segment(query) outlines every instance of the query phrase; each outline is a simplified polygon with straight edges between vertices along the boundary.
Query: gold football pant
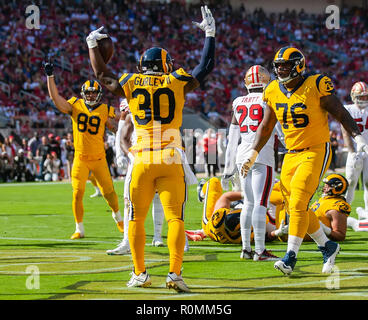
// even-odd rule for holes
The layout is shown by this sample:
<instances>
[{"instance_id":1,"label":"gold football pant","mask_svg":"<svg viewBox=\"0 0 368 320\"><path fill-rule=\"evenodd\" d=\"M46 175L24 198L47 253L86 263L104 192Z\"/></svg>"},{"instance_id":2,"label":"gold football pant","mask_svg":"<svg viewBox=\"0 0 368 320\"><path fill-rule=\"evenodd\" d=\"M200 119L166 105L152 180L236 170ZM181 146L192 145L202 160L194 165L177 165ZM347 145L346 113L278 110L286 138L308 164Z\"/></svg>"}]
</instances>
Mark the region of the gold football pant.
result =
<instances>
[{"instance_id":1,"label":"gold football pant","mask_svg":"<svg viewBox=\"0 0 368 320\"><path fill-rule=\"evenodd\" d=\"M280 189L286 203L286 208L290 214L289 229L289 235L297 236L303 239L306 233L310 234L315 232L320 228L318 219L314 213L308 208L310 201L318 187L321 180L331 161L331 154L330 143L324 143L300 152L286 154L283 162L280 179Z\"/></svg>"},{"instance_id":2,"label":"gold football pant","mask_svg":"<svg viewBox=\"0 0 368 320\"><path fill-rule=\"evenodd\" d=\"M101 192L111 209L115 212L119 211L118 198L114 188L112 180L105 156L102 156L97 159L89 160L76 153L74 158L71 176L72 176L72 184L73 192L72 209L76 224L77 223L83 222L84 209L83 204L83 199L85 188L90 172L92 172L97 181L97 183L100 188Z\"/></svg>"},{"instance_id":3,"label":"gold football pant","mask_svg":"<svg viewBox=\"0 0 368 320\"><path fill-rule=\"evenodd\" d=\"M181 162L180 154L174 149L167 149L155 151L145 151L135 157L130 181L129 182L129 199L130 203L128 236L136 275L145 271L144 250L146 239L146 235L144 225L148 210L156 191L159 195L163 207L165 218L168 222L168 234L167 241L170 258L170 264L169 271L180 275L183 258L185 242L184 219L184 208L186 200L186 185L184 177L184 171ZM154 162L153 159L160 158L160 152L162 157L161 163ZM174 159L173 163L164 163L167 158Z\"/></svg>"},{"instance_id":4,"label":"gold football pant","mask_svg":"<svg viewBox=\"0 0 368 320\"><path fill-rule=\"evenodd\" d=\"M202 229L206 231L206 226L208 222L208 220L212 217L217 200L222 196L223 192L223 191L220 180L214 177L210 179L203 185L202 190L203 194L205 194L203 210L202 221Z\"/></svg>"}]
</instances>

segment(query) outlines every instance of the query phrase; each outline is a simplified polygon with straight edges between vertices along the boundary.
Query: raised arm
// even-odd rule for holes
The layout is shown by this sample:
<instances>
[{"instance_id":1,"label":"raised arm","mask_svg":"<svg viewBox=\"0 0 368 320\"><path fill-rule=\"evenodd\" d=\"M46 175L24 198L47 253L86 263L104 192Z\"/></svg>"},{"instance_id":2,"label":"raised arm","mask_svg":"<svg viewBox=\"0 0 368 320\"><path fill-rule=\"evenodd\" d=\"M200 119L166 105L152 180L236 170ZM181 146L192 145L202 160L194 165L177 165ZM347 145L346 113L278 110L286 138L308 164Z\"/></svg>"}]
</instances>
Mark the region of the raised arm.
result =
<instances>
[{"instance_id":1,"label":"raised arm","mask_svg":"<svg viewBox=\"0 0 368 320\"><path fill-rule=\"evenodd\" d=\"M210 10L205 6L201 6L202 19L203 19L201 23L193 22L193 24L205 32L205 37L206 35L204 46L202 52L200 63L193 69L192 74L194 80L188 83L185 87L185 94L193 90L198 87L208 74L213 70L215 63L215 21Z\"/></svg>"},{"instance_id":2,"label":"raised arm","mask_svg":"<svg viewBox=\"0 0 368 320\"><path fill-rule=\"evenodd\" d=\"M63 113L70 114L72 113L72 106L66 99L59 95L59 93L54 79L53 68L53 64L49 62L48 62L44 64L44 69L47 76L47 83L49 95L58 110Z\"/></svg>"},{"instance_id":3,"label":"raised arm","mask_svg":"<svg viewBox=\"0 0 368 320\"><path fill-rule=\"evenodd\" d=\"M92 68L98 80L110 91L115 95L125 97L124 92L119 83L119 79L109 70L102 57L99 50L97 41L109 36L106 34L101 34L100 31L104 28L100 26L100 28L96 30L91 32L86 39L87 44L89 49L89 55L91 63Z\"/></svg>"}]
</instances>

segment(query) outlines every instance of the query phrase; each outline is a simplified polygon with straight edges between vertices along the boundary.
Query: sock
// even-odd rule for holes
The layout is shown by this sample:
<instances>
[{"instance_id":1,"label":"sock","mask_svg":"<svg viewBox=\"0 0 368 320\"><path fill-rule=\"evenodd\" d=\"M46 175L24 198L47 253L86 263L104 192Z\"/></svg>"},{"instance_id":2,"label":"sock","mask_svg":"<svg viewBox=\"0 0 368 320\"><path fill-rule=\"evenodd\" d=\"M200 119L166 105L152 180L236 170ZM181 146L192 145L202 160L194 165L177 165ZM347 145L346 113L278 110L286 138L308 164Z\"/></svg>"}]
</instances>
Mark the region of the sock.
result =
<instances>
[{"instance_id":1,"label":"sock","mask_svg":"<svg viewBox=\"0 0 368 320\"><path fill-rule=\"evenodd\" d=\"M133 220L129 221L129 229L128 233L131 252L132 259L134 264L134 271L136 275L138 275L143 272L145 272L144 249L145 249L146 235L144 225L144 219L137 220Z\"/></svg>"},{"instance_id":2,"label":"sock","mask_svg":"<svg viewBox=\"0 0 368 320\"><path fill-rule=\"evenodd\" d=\"M74 219L76 223L79 223L83 221L84 212L83 201L84 190L82 191L77 191L73 192L72 206L73 216L74 214Z\"/></svg>"},{"instance_id":3,"label":"sock","mask_svg":"<svg viewBox=\"0 0 368 320\"><path fill-rule=\"evenodd\" d=\"M252 214L253 206L247 206L247 204L244 204L240 215L241 239L242 237L242 249L244 250L251 251L251 244L252 218ZM264 238L264 233L263 236Z\"/></svg>"},{"instance_id":4,"label":"sock","mask_svg":"<svg viewBox=\"0 0 368 320\"><path fill-rule=\"evenodd\" d=\"M304 239L296 236L289 235L288 237L288 241L287 252L290 251L294 251L296 256L297 256L299 249Z\"/></svg>"},{"instance_id":5,"label":"sock","mask_svg":"<svg viewBox=\"0 0 368 320\"><path fill-rule=\"evenodd\" d=\"M85 235L84 234L84 229L83 222L78 222L80 223L76 223L76 227L75 232L78 233Z\"/></svg>"},{"instance_id":6,"label":"sock","mask_svg":"<svg viewBox=\"0 0 368 320\"><path fill-rule=\"evenodd\" d=\"M256 206L253 210L252 219L252 223L254 235L255 251L259 254L263 253L265 246L266 221L266 207L262 206Z\"/></svg>"},{"instance_id":7,"label":"sock","mask_svg":"<svg viewBox=\"0 0 368 320\"><path fill-rule=\"evenodd\" d=\"M116 211L118 212L112 212L112 216L116 223L121 222L119 221L123 221L123 219L121 215L120 211Z\"/></svg>"},{"instance_id":8,"label":"sock","mask_svg":"<svg viewBox=\"0 0 368 320\"><path fill-rule=\"evenodd\" d=\"M324 247L327 241L329 241L328 237L326 235L321 227L315 232L308 235L316 242L318 246L323 247Z\"/></svg>"},{"instance_id":9,"label":"sock","mask_svg":"<svg viewBox=\"0 0 368 320\"><path fill-rule=\"evenodd\" d=\"M170 263L169 272L174 272L178 275L180 275L184 253L185 240L184 221L177 219L170 219L168 222L168 230L167 243L169 251L170 259Z\"/></svg>"},{"instance_id":10,"label":"sock","mask_svg":"<svg viewBox=\"0 0 368 320\"><path fill-rule=\"evenodd\" d=\"M159 197L157 193L156 193L153 200L152 207L152 215L154 226L154 239L157 240L161 240L162 238L162 230L164 217L164 213L162 205Z\"/></svg>"}]
</instances>

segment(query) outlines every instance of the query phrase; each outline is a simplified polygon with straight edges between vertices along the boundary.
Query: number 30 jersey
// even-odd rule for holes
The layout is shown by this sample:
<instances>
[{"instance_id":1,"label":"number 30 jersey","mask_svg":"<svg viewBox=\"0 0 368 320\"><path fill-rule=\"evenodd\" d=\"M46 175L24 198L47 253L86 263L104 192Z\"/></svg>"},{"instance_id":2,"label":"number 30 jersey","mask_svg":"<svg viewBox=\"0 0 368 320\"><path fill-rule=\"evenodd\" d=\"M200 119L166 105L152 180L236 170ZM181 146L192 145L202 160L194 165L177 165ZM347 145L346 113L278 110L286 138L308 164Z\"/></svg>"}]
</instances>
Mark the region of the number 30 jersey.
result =
<instances>
[{"instance_id":1,"label":"number 30 jersey","mask_svg":"<svg viewBox=\"0 0 368 320\"><path fill-rule=\"evenodd\" d=\"M134 123L136 135L136 144L132 146L131 151L135 152L164 149L165 147L182 148L182 144L180 130L182 123L182 115L185 99L184 92L184 88L187 83L195 79L181 68L169 74L153 75L134 73L125 73L120 77L119 81L127 99Z\"/></svg>"},{"instance_id":2,"label":"number 30 jersey","mask_svg":"<svg viewBox=\"0 0 368 320\"><path fill-rule=\"evenodd\" d=\"M104 141L105 125L108 117L115 118L115 112L113 107L105 104L99 104L94 107L89 109L86 105L83 99L80 99L73 97L67 101L73 106L71 117L73 128L73 140L75 152L80 154L90 160L96 159L105 155Z\"/></svg>"},{"instance_id":3,"label":"number 30 jersey","mask_svg":"<svg viewBox=\"0 0 368 320\"><path fill-rule=\"evenodd\" d=\"M331 80L327 76L317 74L313 75L305 75L302 82L297 85L293 90L289 91L282 83L277 80L271 81L265 89L263 95L264 101L273 109L285 135L285 140L286 148L290 150L296 150L308 148L312 146L328 142L330 141L328 121L328 113L320 105L320 98L334 93L334 88Z\"/></svg>"},{"instance_id":4,"label":"number 30 jersey","mask_svg":"<svg viewBox=\"0 0 368 320\"><path fill-rule=\"evenodd\" d=\"M233 102L233 113L239 125L241 142L237 149L236 164L242 164L245 160L247 151L251 149L257 130L263 118L266 106L262 99L262 93L254 93L254 92L244 96L237 97ZM255 162L274 167L274 134L273 134L260 152Z\"/></svg>"}]
</instances>

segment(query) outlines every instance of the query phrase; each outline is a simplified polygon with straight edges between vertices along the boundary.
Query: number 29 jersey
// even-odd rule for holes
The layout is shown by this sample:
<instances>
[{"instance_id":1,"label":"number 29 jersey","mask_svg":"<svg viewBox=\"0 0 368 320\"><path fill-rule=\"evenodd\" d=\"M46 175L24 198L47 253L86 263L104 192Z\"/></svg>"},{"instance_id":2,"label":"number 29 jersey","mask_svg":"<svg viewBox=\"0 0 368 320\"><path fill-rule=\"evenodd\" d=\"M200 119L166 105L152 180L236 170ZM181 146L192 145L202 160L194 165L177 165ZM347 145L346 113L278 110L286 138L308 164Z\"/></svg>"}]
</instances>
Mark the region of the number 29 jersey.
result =
<instances>
[{"instance_id":1,"label":"number 29 jersey","mask_svg":"<svg viewBox=\"0 0 368 320\"><path fill-rule=\"evenodd\" d=\"M97 159L105 155L104 141L105 125L108 118L115 118L115 112L113 107L105 104L99 104L92 108L87 107L83 99L80 99L73 97L67 101L73 106L71 115L73 130L73 140L75 152L85 157L89 160Z\"/></svg>"},{"instance_id":2,"label":"number 29 jersey","mask_svg":"<svg viewBox=\"0 0 368 320\"><path fill-rule=\"evenodd\" d=\"M136 144L132 146L131 151L136 152L163 149L167 147L182 148L182 144L180 130L182 123L182 115L185 101L184 88L187 83L195 79L181 68L169 74L153 75L134 73L124 73L119 80L121 86L129 103L129 108L134 122L136 137Z\"/></svg>"},{"instance_id":3,"label":"number 29 jersey","mask_svg":"<svg viewBox=\"0 0 368 320\"><path fill-rule=\"evenodd\" d=\"M233 113L239 125L241 141L237 149L236 164L242 164L245 160L247 151L251 149L257 130L263 118L266 106L262 99L262 93L256 93L254 92L244 96L237 97L233 102ZM274 167L274 134L272 134L269 140L259 153L259 154L255 162L273 167Z\"/></svg>"},{"instance_id":4,"label":"number 29 jersey","mask_svg":"<svg viewBox=\"0 0 368 320\"><path fill-rule=\"evenodd\" d=\"M331 80L326 76L319 74L313 75L306 75L301 82L291 91L285 88L283 84L277 80L271 81L265 89L263 95L264 101L273 109L280 124L285 137L285 142L287 150L298 150L308 148L312 146L328 142L330 141L328 121L328 113L320 105L320 98L334 93L334 88Z\"/></svg>"}]
</instances>

